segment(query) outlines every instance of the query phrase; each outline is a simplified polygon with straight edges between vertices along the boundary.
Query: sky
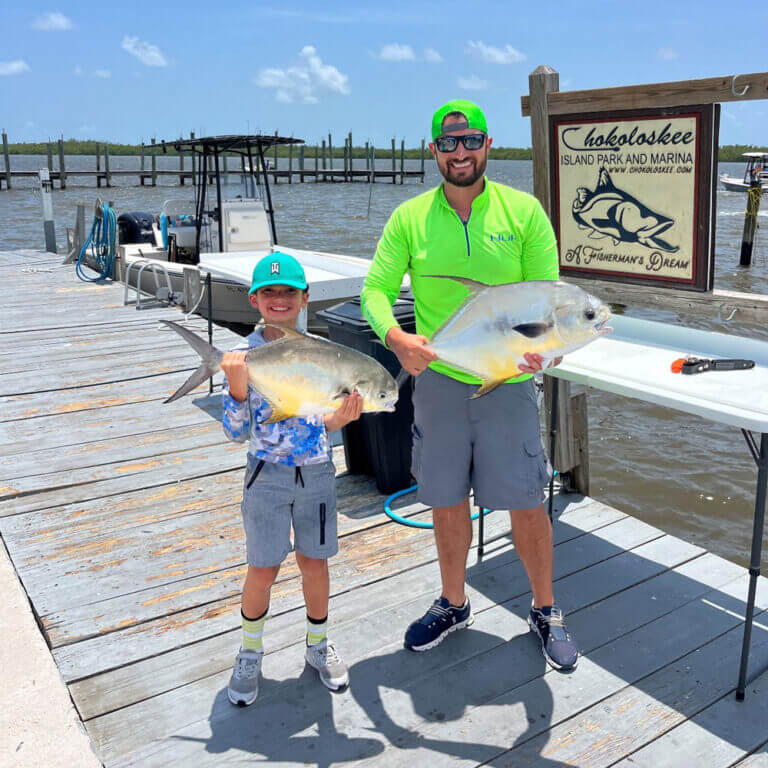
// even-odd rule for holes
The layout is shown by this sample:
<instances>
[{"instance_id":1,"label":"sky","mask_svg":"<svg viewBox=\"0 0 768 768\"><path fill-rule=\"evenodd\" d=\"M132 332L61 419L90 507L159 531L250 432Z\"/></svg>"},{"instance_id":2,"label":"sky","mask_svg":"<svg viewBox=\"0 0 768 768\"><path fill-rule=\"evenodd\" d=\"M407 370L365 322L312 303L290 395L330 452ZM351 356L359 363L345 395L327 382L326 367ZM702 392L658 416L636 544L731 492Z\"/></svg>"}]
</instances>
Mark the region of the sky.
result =
<instances>
[{"instance_id":1,"label":"sky","mask_svg":"<svg viewBox=\"0 0 768 768\"><path fill-rule=\"evenodd\" d=\"M520 114L520 96L528 92L528 74L543 63L559 71L561 91L670 81L765 71L768 51L768 3L642 0L636 3L557 0L547 3L507 1L402 0L318 3L307 0L194 4L186 2L96 4L90 0L49 5L3 0L4 43L0 51L0 125L12 141L40 141L62 137L130 143L189 135L278 131L313 143L330 131L339 143L350 130L357 146L368 140L387 147L392 136L412 147L428 136L431 113L449 98L468 98L482 105L496 146L530 146L530 122ZM723 104L719 144L768 144L768 100Z\"/></svg>"}]
</instances>

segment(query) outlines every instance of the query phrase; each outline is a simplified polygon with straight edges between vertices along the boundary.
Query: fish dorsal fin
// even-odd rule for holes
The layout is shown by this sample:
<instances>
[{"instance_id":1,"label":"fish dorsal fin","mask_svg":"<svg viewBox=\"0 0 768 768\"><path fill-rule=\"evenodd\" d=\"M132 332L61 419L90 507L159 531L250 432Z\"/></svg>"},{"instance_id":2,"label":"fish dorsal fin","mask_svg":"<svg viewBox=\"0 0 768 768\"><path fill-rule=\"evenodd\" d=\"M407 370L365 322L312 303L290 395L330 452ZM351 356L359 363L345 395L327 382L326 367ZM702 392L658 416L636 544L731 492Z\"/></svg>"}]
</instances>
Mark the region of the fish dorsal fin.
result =
<instances>
[{"instance_id":1,"label":"fish dorsal fin","mask_svg":"<svg viewBox=\"0 0 768 768\"><path fill-rule=\"evenodd\" d=\"M499 380L485 380L480 388L472 395L470 399L475 399L489 393L495 389L506 381L506 379Z\"/></svg>"},{"instance_id":2,"label":"fish dorsal fin","mask_svg":"<svg viewBox=\"0 0 768 768\"><path fill-rule=\"evenodd\" d=\"M490 284L468 278L446 275L424 275L424 277L438 279L451 280L460 283L470 290L471 293L476 293L490 286Z\"/></svg>"},{"instance_id":3,"label":"fish dorsal fin","mask_svg":"<svg viewBox=\"0 0 768 768\"><path fill-rule=\"evenodd\" d=\"M603 192L612 191L615 189L614 185L607 171L604 167L601 167L598 178L598 182L595 190L595 194Z\"/></svg>"},{"instance_id":4,"label":"fish dorsal fin","mask_svg":"<svg viewBox=\"0 0 768 768\"><path fill-rule=\"evenodd\" d=\"M282 338L275 341L282 341L293 338L304 338L304 334L292 328L278 326L269 324L264 324L265 329L269 328L282 334Z\"/></svg>"},{"instance_id":5,"label":"fish dorsal fin","mask_svg":"<svg viewBox=\"0 0 768 768\"><path fill-rule=\"evenodd\" d=\"M486 283L468 278L444 275L422 275L425 277L439 279L443 279L455 281L460 283L469 289L471 293L476 293L490 287L497 287L513 285L516 282L504 283Z\"/></svg>"}]
</instances>

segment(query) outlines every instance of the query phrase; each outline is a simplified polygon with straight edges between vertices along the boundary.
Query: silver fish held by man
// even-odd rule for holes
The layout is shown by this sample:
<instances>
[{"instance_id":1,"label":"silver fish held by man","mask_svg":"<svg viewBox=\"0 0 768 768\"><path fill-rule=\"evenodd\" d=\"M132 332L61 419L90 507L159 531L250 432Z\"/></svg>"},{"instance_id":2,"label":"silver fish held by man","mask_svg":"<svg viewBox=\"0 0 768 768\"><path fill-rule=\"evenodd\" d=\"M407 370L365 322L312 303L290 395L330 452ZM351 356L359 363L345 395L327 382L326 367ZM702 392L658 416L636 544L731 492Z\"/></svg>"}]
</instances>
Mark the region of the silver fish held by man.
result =
<instances>
[{"instance_id":1,"label":"silver fish held by man","mask_svg":"<svg viewBox=\"0 0 768 768\"><path fill-rule=\"evenodd\" d=\"M561 281L529 281L497 285L490 285L465 278L430 275L434 278L457 281L469 289L469 294L464 302L433 334L429 344L441 361L481 379L484 384L472 397L478 397L491 391L508 379L521 375L519 365L525 363L524 353L537 353L548 361L573 352L612 330L607 325L611 314L607 305L578 287Z\"/></svg>"},{"instance_id":2,"label":"silver fish held by man","mask_svg":"<svg viewBox=\"0 0 768 768\"><path fill-rule=\"evenodd\" d=\"M356 350L313 336L302 334L292 329L276 328L283 333L282 338L249 350L246 357L249 384L270 404L272 411L268 423L294 416L306 417L322 415L337 410L346 396L357 390L363 401L362 412L394 411L398 396L398 388L393 378L383 366L370 357ZM222 352L209 344L191 331L171 321L161 321L181 335L199 354L203 362L180 388L164 402L170 403L192 390L221 369Z\"/></svg>"}]
</instances>

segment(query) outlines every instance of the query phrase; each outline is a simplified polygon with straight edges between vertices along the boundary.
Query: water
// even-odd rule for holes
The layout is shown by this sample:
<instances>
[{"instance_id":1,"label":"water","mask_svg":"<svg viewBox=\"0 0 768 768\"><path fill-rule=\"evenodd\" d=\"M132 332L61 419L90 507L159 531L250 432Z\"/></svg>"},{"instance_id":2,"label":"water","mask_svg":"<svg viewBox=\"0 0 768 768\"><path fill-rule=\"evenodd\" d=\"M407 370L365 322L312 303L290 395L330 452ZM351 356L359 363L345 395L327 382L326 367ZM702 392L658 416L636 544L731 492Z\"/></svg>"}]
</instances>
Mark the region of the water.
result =
<instances>
[{"instance_id":1,"label":"water","mask_svg":"<svg viewBox=\"0 0 768 768\"><path fill-rule=\"evenodd\" d=\"M748 563L756 477L755 465L738 430L667 409L594 390L589 393L589 438L592 496L664 530L744 565ZM366 219L368 184L279 184L272 187L279 241L289 246L372 257L382 229L392 209L402 201L440 182L433 164L427 163L426 183L378 183L374 186L370 219ZM751 270L737 267L746 198L745 194L717 190L716 288L768 294L768 238L758 230ZM65 245L64 227L73 225L77 202L94 203L97 195L113 201L118 211L132 210L157 212L166 198L192 198L194 188L173 186L169 178L156 188L137 186L137 178L116 179L117 186L96 190L93 180L70 180L67 190L53 192L59 249ZM39 196L31 182L16 182L13 190L0 192L0 250L44 247ZM529 192L533 190L531 162L489 161L488 177ZM768 340L768 328L739 322L738 314L727 326L713 314L713 318L683 321L700 328L730 332ZM635 309L627 314L668 322L680 321L674 313ZM16 156L11 159L13 169L37 169L46 158ZM72 157L67 160L68 170L93 169L94 157ZM137 168L137 157L111 157L111 170ZM158 168L178 169L178 158L159 157ZM744 166L724 163L718 170L740 177ZM764 228L768 223L768 201L764 198L759 221ZM391 161L377 161L378 168L391 168ZM405 161L408 168L419 168L419 161ZM768 567L768 552L764 553L763 568Z\"/></svg>"}]
</instances>

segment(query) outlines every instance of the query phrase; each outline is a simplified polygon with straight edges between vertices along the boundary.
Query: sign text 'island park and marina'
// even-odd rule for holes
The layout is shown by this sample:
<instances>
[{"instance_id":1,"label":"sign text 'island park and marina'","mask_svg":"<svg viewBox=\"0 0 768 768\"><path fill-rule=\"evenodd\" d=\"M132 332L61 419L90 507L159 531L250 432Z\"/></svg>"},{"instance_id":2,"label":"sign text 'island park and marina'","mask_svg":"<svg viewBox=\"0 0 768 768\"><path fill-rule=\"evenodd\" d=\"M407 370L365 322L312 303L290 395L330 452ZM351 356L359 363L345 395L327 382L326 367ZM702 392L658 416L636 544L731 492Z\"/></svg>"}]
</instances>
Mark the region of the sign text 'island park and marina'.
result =
<instances>
[{"instance_id":1,"label":"sign text 'island park and marina'","mask_svg":"<svg viewBox=\"0 0 768 768\"><path fill-rule=\"evenodd\" d=\"M553 219L560 250L561 273L638 283L650 283L705 291L713 287L715 171L718 129L719 105L550 116L550 133Z\"/></svg>"}]
</instances>

